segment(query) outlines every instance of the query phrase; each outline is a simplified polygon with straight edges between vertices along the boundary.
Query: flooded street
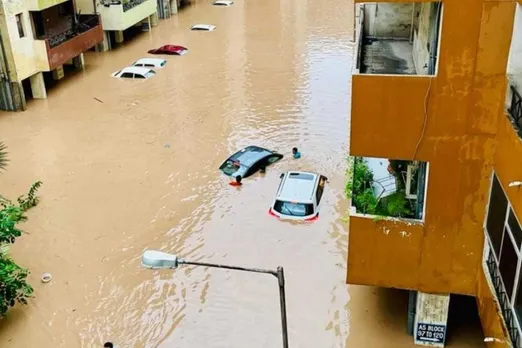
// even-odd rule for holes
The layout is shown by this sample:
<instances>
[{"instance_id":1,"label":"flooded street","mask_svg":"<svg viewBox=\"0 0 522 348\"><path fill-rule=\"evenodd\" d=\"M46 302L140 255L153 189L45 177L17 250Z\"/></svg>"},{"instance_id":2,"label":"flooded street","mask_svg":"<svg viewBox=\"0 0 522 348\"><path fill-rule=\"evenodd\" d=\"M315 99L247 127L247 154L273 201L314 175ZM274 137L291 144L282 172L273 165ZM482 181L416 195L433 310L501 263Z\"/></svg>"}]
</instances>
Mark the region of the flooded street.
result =
<instances>
[{"instance_id":1,"label":"flooded street","mask_svg":"<svg viewBox=\"0 0 522 348\"><path fill-rule=\"evenodd\" d=\"M104 341L112 341L119 347L169 347L249 348L281 346L279 307L277 280L271 276L185 266L175 271L151 271L140 268L140 254L147 248L169 251L190 260L264 268L285 267L290 346L294 348L413 347L413 338L406 334L406 308L389 299L394 311L382 312L387 290L345 285L347 239L345 218L348 206L344 193L350 102L353 6L342 1L271 0L255 1L237 0L231 8L211 7L210 2L200 0L111 52L86 54L86 70L66 78L49 92L49 99L30 101L27 112L0 115L0 138L9 148L11 161L0 182L0 192L13 199L25 192L34 181L43 180L40 205L29 212L29 221L21 227L28 232L11 248L14 259L32 272L28 281L35 287L35 297L28 306L14 308L0 326L0 347L101 347ZM283 223L266 213L276 193L280 173L288 170L311 170L330 178L321 206L321 217L311 225ZM285 154L285 159L245 180L241 189L232 188L216 168L231 154L248 145L259 145ZM190 49L187 55L167 57L168 64L148 81L113 79L110 74L146 55L147 50L166 44L180 44ZM481 347L480 330L474 325L464 336L452 338L451 347ZM193 32L188 29L197 22L217 25L216 32ZM45 271L53 274L53 282L42 285L38 277ZM303 158L296 162L290 155L293 146L300 148Z\"/></svg>"}]
</instances>

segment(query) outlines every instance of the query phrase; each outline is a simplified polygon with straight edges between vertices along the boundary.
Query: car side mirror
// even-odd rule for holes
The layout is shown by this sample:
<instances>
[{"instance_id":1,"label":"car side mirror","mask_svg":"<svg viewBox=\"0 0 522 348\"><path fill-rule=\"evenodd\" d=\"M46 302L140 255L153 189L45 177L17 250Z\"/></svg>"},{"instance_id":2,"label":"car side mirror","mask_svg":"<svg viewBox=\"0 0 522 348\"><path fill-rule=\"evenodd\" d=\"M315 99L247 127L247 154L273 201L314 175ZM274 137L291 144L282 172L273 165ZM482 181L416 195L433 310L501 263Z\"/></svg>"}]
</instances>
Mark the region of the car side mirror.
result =
<instances>
[{"instance_id":1,"label":"car side mirror","mask_svg":"<svg viewBox=\"0 0 522 348\"><path fill-rule=\"evenodd\" d=\"M279 178L282 179L284 177L284 173L281 173Z\"/></svg>"}]
</instances>

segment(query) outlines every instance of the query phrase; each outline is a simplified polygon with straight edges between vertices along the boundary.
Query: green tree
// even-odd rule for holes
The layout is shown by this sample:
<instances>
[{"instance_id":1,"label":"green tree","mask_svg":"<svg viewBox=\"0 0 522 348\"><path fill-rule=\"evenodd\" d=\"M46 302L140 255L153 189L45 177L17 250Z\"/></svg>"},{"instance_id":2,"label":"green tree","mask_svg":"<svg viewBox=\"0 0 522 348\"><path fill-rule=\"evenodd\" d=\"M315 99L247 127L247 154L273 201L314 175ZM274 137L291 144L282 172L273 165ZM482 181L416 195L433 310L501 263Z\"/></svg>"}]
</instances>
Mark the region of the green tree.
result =
<instances>
[{"instance_id":1,"label":"green tree","mask_svg":"<svg viewBox=\"0 0 522 348\"><path fill-rule=\"evenodd\" d=\"M26 279L29 272L15 263L8 254L8 246L15 242L16 238L22 235L22 231L16 226L20 223L26 221L25 212L38 204L37 192L42 183L37 181L30 189L26 196L20 196L15 204L0 195L0 318L5 316L9 308L15 305L16 303L27 304L27 299L31 297L33 293L32 287L27 283ZM4 170L7 163L7 157L6 146L0 141L0 170Z\"/></svg>"}]
</instances>

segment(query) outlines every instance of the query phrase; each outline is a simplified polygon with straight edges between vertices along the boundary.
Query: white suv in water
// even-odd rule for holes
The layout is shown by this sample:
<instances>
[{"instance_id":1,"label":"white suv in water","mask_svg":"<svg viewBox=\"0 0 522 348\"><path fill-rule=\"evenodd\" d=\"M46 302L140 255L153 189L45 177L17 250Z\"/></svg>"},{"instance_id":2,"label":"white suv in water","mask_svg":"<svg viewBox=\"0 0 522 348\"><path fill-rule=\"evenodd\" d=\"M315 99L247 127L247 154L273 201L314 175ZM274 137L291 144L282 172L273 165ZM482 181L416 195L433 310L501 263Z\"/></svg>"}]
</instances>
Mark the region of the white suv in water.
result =
<instances>
[{"instance_id":1,"label":"white suv in water","mask_svg":"<svg viewBox=\"0 0 522 348\"><path fill-rule=\"evenodd\" d=\"M327 178L319 174L307 172L291 171L281 174L281 181L276 196L275 200L272 206L269 210L270 215L283 219L293 220L312 221L317 219L319 215L318 209L323 195Z\"/></svg>"}]
</instances>

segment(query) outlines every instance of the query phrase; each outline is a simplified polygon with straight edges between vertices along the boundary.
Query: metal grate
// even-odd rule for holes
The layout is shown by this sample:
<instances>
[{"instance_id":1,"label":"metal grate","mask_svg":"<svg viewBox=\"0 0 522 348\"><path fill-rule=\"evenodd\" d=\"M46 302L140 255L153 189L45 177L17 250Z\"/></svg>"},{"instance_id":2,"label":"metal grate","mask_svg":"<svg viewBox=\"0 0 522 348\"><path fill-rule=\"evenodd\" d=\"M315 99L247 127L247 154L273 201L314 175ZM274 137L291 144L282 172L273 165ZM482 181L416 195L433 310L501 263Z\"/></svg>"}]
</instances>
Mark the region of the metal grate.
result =
<instances>
[{"instance_id":1,"label":"metal grate","mask_svg":"<svg viewBox=\"0 0 522 348\"><path fill-rule=\"evenodd\" d=\"M49 43L50 48L53 48L73 38L78 35L87 31L99 25L99 17L96 15L81 15L79 20L75 25L73 21L72 28L70 28L65 31L55 35L47 37L43 36L38 39L47 39Z\"/></svg>"},{"instance_id":2,"label":"metal grate","mask_svg":"<svg viewBox=\"0 0 522 348\"><path fill-rule=\"evenodd\" d=\"M505 291L501 278L500 272L496 261L492 251L490 250L487 261L488 268L495 290L501 309L504 320L506 324L513 347L522 348L522 343L517 324L517 319L512 310L510 300Z\"/></svg>"},{"instance_id":3,"label":"metal grate","mask_svg":"<svg viewBox=\"0 0 522 348\"><path fill-rule=\"evenodd\" d=\"M130 0L127 2L123 3L123 12L125 12L141 4L148 0Z\"/></svg>"},{"instance_id":4,"label":"metal grate","mask_svg":"<svg viewBox=\"0 0 522 348\"><path fill-rule=\"evenodd\" d=\"M513 123L520 137L522 138L522 98L521 96L514 86L510 86L512 96L511 101L510 107L507 109L510 115Z\"/></svg>"}]
</instances>

